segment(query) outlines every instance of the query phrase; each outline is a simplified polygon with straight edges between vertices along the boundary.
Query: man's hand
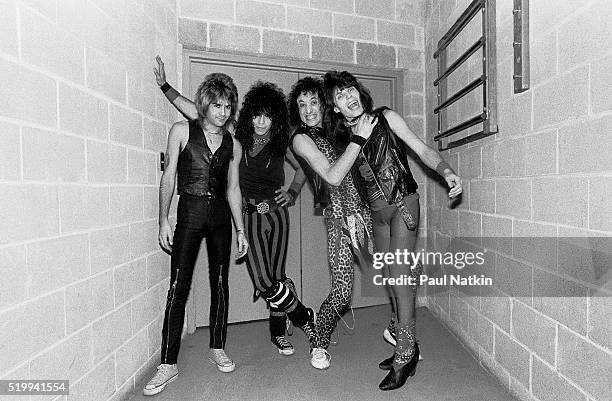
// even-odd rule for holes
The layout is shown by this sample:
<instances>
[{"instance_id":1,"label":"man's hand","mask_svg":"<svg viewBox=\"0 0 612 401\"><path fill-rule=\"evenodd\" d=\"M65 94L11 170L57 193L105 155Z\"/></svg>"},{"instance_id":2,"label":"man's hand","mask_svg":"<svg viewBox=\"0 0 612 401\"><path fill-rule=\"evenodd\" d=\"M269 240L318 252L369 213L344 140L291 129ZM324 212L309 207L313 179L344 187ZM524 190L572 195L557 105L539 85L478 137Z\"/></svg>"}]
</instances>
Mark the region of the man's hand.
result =
<instances>
[{"instance_id":1,"label":"man's hand","mask_svg":"<svg viewBox=\"0 0 612 401\"><path fill-rule=\"evenodd\" d=\"M236 255L236 259L239 259L243 257L247 252L249 245L247 240L243 231L238 231L237 234L237 248L238 250Z\"/></svg>"},{"instance_id":2,"label":"man's hand","mask_svg":"<svg viewBox=\"0 0 612 401\"><path fill-rule=\"evenodd\" d=\"M158 66L156 69L154 66L154 72L158 86L162 86L166 81L166 76L165 71L164 64L160 56L158 55L157 54L156 59Z\"/></svg>"},{"instance_id":3,"label":"man's hand","mask_svg":"<svg viewBox=\"0 0 612 401\"><path fill-rule=\"evenodd\" d=\"M453 173L449 173L444 175L444 177L448 185L451 189L449 192L449 198L454 198L458 196L458 195L462 193L462 186L460 177Z\"/></svg>"},{"instance_id":4,"label":"man's hand","mask_svg":"<svg viewBox=\"0 0 612 401\"><path fill-rule=\"evenodd\" d=\"M356 126L357 128L355 134L362 137L367 140L370 136L373 130L377 123L377 118L364 112L359 118Z\"/></svg>"},{"instance_id":5,"label":"man's hand","mask_svg":"<svg viewBox=\"0 0 612 401\"><path fill-rule=\"evenodd\" d=\"M278 189L275 191L278 195L273 199L281 206L291 206L294 204L295 200L291 194L290 194L286 191L282 189Z\"/></svg>"},{"instance_id":6,"label":"man's hand","mask_svg":"<svg viewBox=\"0 0 612 401\"><path fill-rule=\"evenodd\" d=\"M166 252L170 254L172 253L173 237L173 233L169 223L166 221L160 224L158 236L158 240L160 245Z\"/></svg>"}]
</instances>

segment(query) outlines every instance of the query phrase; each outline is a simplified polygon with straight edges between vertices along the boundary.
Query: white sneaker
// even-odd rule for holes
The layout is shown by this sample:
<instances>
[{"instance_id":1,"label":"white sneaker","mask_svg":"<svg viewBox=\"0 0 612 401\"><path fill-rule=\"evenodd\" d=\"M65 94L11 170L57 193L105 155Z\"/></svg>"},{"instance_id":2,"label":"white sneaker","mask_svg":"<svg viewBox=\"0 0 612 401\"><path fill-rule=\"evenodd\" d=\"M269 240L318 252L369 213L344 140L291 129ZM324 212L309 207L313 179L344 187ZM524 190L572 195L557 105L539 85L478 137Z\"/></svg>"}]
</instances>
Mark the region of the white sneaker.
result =
<instances>
[{"instance_id":1,"label":"white sneaker","mask_svg":"<svg viewBox=\"0 0 612 401\"><path fill-rule=\"evenodd\" d=\"M325 348L313 348L311 351L311 365L318 369L327 369L330 365L331 357Z\"/></svg>"},{"instance_id":2,"label":"white sneaker","mask_svg":"<svg viewBox=\"0 0 612 401\"><path fill-rule=\"evenodd\" d=\"M167 384L173 381L177 378L178 374L178 369L176 364L162 364L157 367L157 371L153 377L146 385L143 390L143 394L147 396L154 395L159 393L164 390Z\"/></svg>"},{"instance_id":3,"label":"white sneaker","mask_svg":"<svg viewBox=\"0 0 612 401\"><path fill-rule=\"evenodd\" d=\"M211 363L216 365L218 370L222 372L228 373L234 371L235 367L235 363L228 357L223 349L210 349L210 355L209 360Z\"/></svg>"}]
</instances>

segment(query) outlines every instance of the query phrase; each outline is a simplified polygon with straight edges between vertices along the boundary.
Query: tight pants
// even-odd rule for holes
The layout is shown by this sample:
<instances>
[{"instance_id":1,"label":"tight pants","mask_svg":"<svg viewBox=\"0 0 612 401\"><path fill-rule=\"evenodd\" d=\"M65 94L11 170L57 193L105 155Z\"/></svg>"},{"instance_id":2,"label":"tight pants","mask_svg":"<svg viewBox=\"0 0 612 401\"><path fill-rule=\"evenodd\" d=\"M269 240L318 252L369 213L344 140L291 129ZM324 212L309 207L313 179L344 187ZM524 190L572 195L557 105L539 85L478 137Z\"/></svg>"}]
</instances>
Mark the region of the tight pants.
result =
<instances>
[{"instance_id":1,"label":"tight pants","mask_svg":"<svg viewBox=\"0 0 612 401\"><path fill-rule=\"evenodd\" d=\"M289 232L289 215L286 207L281 207L271 212L262 214L258 213L246 214L244 219L245 223L245 232L250 245L247 254L246 263L248 271L257 293L261 294L267 292L275 282L287 281L285 270ZM270 333L272 337L284 335L286 327L286 312L270 306Z\"/></svg>"},{"instance_id":2,"label":"tight pants","mask_svg":"<svg viewBox=\"0 0 612 401\"><path fill-rule=\"evenodd\" d=\"M194 268L202 239L206 238L211 296L209 316L210 339L209 344L210 348L222 349L225 345L227 333L228 305L229 292L228 285L228 273L231 248L231 213L226 198L209 200L205 197L180 195L177 213L177 223L174 233L171 261L171 274L162 332L161 362L165 364L175 364L178 356L185 313L185 306L190 290Z\"/></svg>"},{"instance_id":3,"label":"tight pants","mask_svg":"<svg viewBox=\"0 0 612 401\"><path fill-rule=\"evenodd\" d=\"M331 275L331 291L323 302L318 312L316 321L318 336L318 347L327 349L331 341L331 336L341 316L349 307L351 303L354 278L354 259L357 257L354 253L354 249L351 243L350 235L344 226L342 219L335 219L329 218L325 220L327 230L328 246L328 258Z\"/></svg>"},{"instance_id":4,"label":"tight pants","mask_svg":"<svg viewBox=\"0 0 612 401\"><path fill-rule=\"evenodd\" d=\"M378 252L393 252L406 249L410 252L414 251L417 239L417 230L409 230L406 225L396 205L391 205L381 210L372 211L372 217L374 240ZM415 293L412 286L387 286L391 296L392 306L399 322L408 322L415 318ZM418 225L420 211L419 206L419 195L415 193L405 196L404 202ZM409 267L404 264L390 264L383 269L383 274L387 277L398 277L403 274L410 274Z\"/></svg>"}]
</instances>

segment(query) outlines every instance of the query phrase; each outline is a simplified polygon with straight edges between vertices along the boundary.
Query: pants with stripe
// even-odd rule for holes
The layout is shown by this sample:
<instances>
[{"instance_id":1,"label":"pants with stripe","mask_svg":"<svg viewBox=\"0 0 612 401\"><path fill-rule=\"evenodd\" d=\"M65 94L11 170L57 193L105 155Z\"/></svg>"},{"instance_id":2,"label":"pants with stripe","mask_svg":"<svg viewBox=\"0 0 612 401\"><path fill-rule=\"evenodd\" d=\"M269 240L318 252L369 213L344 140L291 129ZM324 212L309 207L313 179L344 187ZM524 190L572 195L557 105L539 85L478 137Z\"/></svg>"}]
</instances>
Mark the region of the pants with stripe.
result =
<instances>
[{"instance_id":1,"label":"pants with stripe","mask_svg":"<svg viewBox=\"0 0 612 401\"><path fill-rule=\"evenodd\" d=\"M208 201L206 198L187 195L180 195L177 213L177 224L174 232L171 261L171 274L162 332L161 364L175 364L178 356L185 313L185 307L191 286L193 271L202 240L206 238L211 296L211 301L209 314L210 348L224 348L227 334L228 304L229 295L228 282L228 275L232 236L230 208L225 198Z\"/></svg>"},{"instance_id":2,"label":"pants with stripe","mask_svg":"<svg viewBox=\"0 0 612 401\"><path fill-rule=\"evenodd\" d=\"M269 213L248 213L244 215L245 232L249 245L246 260L247 269L254 285L256 293L262 294L269 290L275 282L283 282L287 281L285 269L289 232L289 216L287 207L281 207ZM284 335L286 326L286 312L270 306L270 332L272 337Z\"/></svg>"}]
</instances>

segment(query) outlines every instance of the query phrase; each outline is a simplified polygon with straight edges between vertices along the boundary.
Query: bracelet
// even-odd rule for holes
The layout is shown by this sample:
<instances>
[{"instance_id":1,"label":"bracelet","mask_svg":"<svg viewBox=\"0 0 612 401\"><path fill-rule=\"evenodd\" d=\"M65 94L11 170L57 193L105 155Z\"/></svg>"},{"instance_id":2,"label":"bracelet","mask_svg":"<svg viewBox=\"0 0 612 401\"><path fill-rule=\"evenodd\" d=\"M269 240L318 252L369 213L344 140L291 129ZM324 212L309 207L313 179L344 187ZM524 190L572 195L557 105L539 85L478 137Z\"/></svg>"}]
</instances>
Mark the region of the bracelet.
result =
<instances>
[{"instance_id":1,"label":"bracelet","mask_svg":"<svg viewBox=\"0 0 612 401\"><path fill-rule=\"evenodd\" d=\"M367 140L364 138L360 136L356 135L352 135L350 139L350 142L352 142L362 147L366 144Z\"/></svg>"},{"instance_id":2,"label":"bracelet","mask_svg":"<svg viewBox=\"0 0 612 401\"><path fill-rule=\"evenodd\" d=\"M169 91L173 87L167 82L165 82L160 88L161 90L164 94Z\"/></svg>"},{"instance_id":3,"label":"bracelet","mask_svg":"<svg viewBox=\"0 0 612 401\"><path fill-rule=\"evenodd\" d=\"M452 174L455 174L454 170L451 167L447 162L443 160L437 165L435 170L437 171L440 176L444 177L444 172L447 168L448 169L450 170Z\"/></svg>"},{"instance_id":4,"label":"bracelet","mask_svg":"<svg viewBox=\"0 0 612 401\"><path fill-rule=\"evenodd\" d=\"M168 100L172 103L176 98L180 96L180 93L169 84L166 81L160 88Z\"/></svg>"},{"instance_id":5,"label":"bracelet","mask_svg":"<svg viewBox=\"0 0 612 401\"><path fill-rule=\"evenodd\" d=\"M297 193L293 188L289 188L286 192L291 195L294 201L297 197Z\"/></svg>"}]
</instances>

